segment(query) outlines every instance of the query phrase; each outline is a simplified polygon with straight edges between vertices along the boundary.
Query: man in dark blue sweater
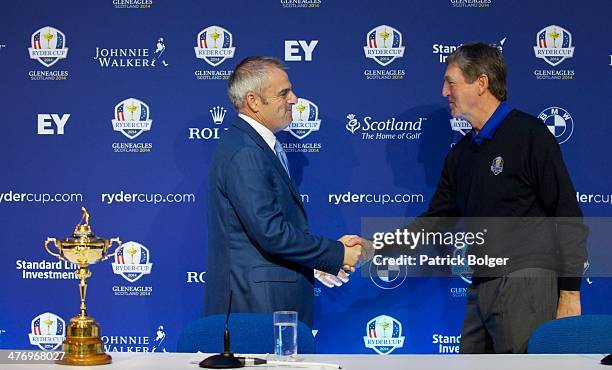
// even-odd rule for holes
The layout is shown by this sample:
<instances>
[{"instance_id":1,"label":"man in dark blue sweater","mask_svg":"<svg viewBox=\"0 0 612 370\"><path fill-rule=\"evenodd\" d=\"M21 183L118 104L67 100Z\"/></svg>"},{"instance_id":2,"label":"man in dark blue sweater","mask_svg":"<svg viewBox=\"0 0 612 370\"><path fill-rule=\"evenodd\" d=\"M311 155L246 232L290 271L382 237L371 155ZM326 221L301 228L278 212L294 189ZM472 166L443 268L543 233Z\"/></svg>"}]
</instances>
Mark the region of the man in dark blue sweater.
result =
<instances>
[{"instance_id":1,"label":"man in dark blue sweater","mask_svg":"<svg viewBox=\"0 0 612 370\"><path fill-rule=\"evenodd\" d=\"M448 57L442 95L447 98L452 116L468 121L473 128L451 150L446 158L439 182L427 211L418 217L400 232L419 233L449 229L455 226L460 218L464 229L488 231L485 245L469 247L471 256L505 259L508 264L471 266L473 270L472 283L468 289L467 309L461 336L460 353L524 353L530 336L536 327L550 320L581 314L580 287L586 255L586 240L589 229L582 223L582 213L574 196L575 191L563 160L559 145L545 124L533 116L510 108L506 103L506 66L499 49L482 43L464 44ZM408 251L397 241L386 245L378 252L392 257ZM367 242L360 238L353 241L369 247ZM418 248L410 253L420 253Z\"/></svg>"},{"instance_id":2,"label":"man in dark blue sweater","mask_svg":"<svg viewBox=\"0 0 612 370\"><path fill-rule=\"evenodd\" d=\"M586 239L588 231L582 222L582 214L574 195L575 191L563 160L558 143L545 125L535 117L511 108L506 104L506 65L498 48L480 43L463 45L448 57L442 94L448 101L452 116L464 119L471 124L473 130L452 148L446 159L439 183L428 209L421 217L471 217L512 220L514 231L521 230L514 238L502 238L504 227L485 248L488 255L510 257L511 264L484 271L475 269L473 281L468 290L467 310L461 337L461 353L525 353L528 338L537 326L552 319L581 314L580 295L581 276L586 258Z\"/></svg>"}]
</instances>

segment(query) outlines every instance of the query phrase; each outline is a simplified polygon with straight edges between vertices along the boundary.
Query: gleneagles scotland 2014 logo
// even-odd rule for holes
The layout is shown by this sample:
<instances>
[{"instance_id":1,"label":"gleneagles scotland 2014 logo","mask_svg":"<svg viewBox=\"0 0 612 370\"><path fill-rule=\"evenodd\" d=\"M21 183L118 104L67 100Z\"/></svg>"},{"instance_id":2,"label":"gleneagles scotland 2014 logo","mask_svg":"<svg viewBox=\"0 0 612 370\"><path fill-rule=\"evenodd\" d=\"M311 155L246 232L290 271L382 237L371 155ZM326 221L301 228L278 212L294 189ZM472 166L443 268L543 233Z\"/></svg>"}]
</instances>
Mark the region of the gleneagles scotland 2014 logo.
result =
<instances>
[{"instance_id":1,"label":"gleneagles scotland 2014 logo","mask_svg":"<svg viewBox=\"0 0 612 370\"><path fill-rule=\"evenodd\" d=\"M370 348L381 355L386 355L392 352L397 348L403 347L404 341L404 336L402 336L402 324L393 317L385 315L380 315L369 321L366 325L366 336L364 336L364 343L366 348Z\"/></svg>"},{"instance_id":2,"label":"gleneagles scotland 2014 logo","mask_svg":"<svg viewBox=\"0 0 612 370\"><path fill-rule=\"evenodd\" d=\"M320 130L321 122L319 108L314 102L304 98L298 98L297 102L292 107L292 122L283 130L290 133L297 140L284 140L283 144L283 149L288 153L294 152L311 153L320 152L322 146L321 142L311 141L317 139L308 140L304 140L312 133Z\"/></svg>"},{"instance_id":3,"label":"gleneagles scotland 2014 logo","mask_svg":"<svg viewBox=\"0 0 612 370\"><path fill-rule=\"evenodd\" d=\"M399 31L392 27L387 25L381 25L374 28L367 33L366 44L364 48L365 56L374 60L382 66L386 66L392 62L397 58L403 57L404 52L404 48L402 45L402 35Z\"/></svg>"},{"instance_id":4,"label":"gleneagles scotland 2014 logo","mask_svg":"<svg viewBox=\"0 0 612 370\"><path fill-rule=\"evenodd\" d=\"M118 103L114 109L114 119L112 119L112 126L114 131L121 132L127 138L131 140L135 139L143 133L150 130L152 125L152 120L150 117L150 110L148 105L142 101L136 98L128 98ZM130 142L126 143L113 143L112 145L114 152L150 152L152 149L152 143L137 143Z\"/></svg>"},{"instance_id":5,"label":"gleneagles scotland 2014 logo","mask_svg":"<svg viewBox=\"0 0 612 370\"><path fill-rule=\"evenodd\" d=\"M112 119L113 129L122 133L126 137L133 140L144 132L151 130L152 121L149 117L149 106L140 100L135 98L129 98L122 101L115 106L115 119Z\"/></svg>"},{"instance_id":6,"label":"gleneagles scotland 2014 logo","mask_svg":"<svg viewBox=\"0 0 612 370\"><path fill-rule=\"evenodd\" d=\"M65 337L65 322L61 317L49 312L45 312L34 318L31 322L31 330L28 336L29 336L30 344L37 346L42 350L49 351L57 349L63 341Z\"/></svg>"},{"instance_id":7,"label":"gleneagles scotland 2014 logo","mask_svg":"<svg viewBox=\"0 0 612 370\"><path fill-rule=\"evenodd\" d=\"M557 67L565 60L573 57L574 51L574 47L572 41L572 35L568 30L556 25L550 25L537 32L534 49L535 57L543 60L552 67ZM574 69L563 69L553 68L551 69L538 69L534 70L534 74L537 79L542 80L554 79L555 80L572 80L575 75Z\"/></svg>"},{"instance_id":8,"label":"gleneagles scotland 2014 logo","mask_svg":"<svg viewBox=\"0 0 612 370\"><path fill-rule=\"evenodd\" d=\"M313 132L319 130L321 122L318 118L319 114L318 106L308 100L303 98L299 98L296 104L293 105L292 110L292 122L283 130L289 132L296 138L301 140Z\"/></svg>"},{"instance_id":9,"label":"gleneagles scotland 2014 logo","mask_svg":"<svg viewBox=\"0 0 612 370\"><path fill-rule=\"evenodd\" d=\"M66 37L64 33L54 27L46 26L34 32L31 37L31 46L29 49L30 58L37 60L46 67L50 67L56 63L61 59L65 59L67 57L68 49L66 46Z\"/></svg>"},{"instance_id":10,"label":"gleneagles scotland 2014 logo","mask_svg":"<svg viewBox=\"0 0 612 370\"><path fill-rule=\"evenodd\" d=\"M131 241L123 244L117 251L115 255L115 260L112 264L113 271L115 274L123 276L123 278L132 283L138 280L144 275L151 273L152 265L149 261L150 255L149 250L141 244L136 242Z\"/></svg>"},{"instance_id":11,"label":"gleneagles scotland 2014 logo","mask_svg":"<svg viewBox=\"0 0 612 370\"><path fill-rule=\"evenodd\" d=\"M233 43L233 38L231 33L227 30L219 26L214 25L206 28L199 32L196 39L197 44L194 48L197 59L202 59L215 68L229 58L233 58L235 49L232 45Z\"/></svg>"},{"instance_id":12,"label":"gleneagles scotland 2014 logo","mask_svg":"<svg viewBox=\"0 0 612 370\"><path fill-rule=\"evenodd\" d=\"M535 56L542 59L552 66L556 66L562 62L567 58L573 58L574 48L572 45L572 36L570 32L559 26L555 25L551 25L542 29L537 33L536 40L536 45L534 48Z\"/></svg>"}]
</instances>

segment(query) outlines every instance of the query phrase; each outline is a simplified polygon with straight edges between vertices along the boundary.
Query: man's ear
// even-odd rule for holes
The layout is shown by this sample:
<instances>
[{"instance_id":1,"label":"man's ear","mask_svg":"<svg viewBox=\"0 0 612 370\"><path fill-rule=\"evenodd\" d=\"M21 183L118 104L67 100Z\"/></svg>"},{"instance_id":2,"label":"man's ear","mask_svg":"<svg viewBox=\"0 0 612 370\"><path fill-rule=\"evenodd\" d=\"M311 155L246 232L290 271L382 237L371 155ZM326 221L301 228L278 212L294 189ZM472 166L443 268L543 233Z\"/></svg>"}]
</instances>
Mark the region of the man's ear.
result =
<instances>
[{"instance_id":1,"label":"man's ear","mask_svg":"<svg viewBox=\"0 0 612 370\"><path fill-rule=\"evenodd\" d=\"M249 110L253 111L254 112L259 112L259 107L261 103L259 96L252 92L248 92L245 97L245 101Z\"/></svg>"},{"instance_id":2,"label":"man's ear","mask_svg":"<svg viewBox=\"0 0 612 370\"><path fill-rule=\"evenodd\" d=\"M477 79L478 93L479 95L483 95L489 88L489 80L487 75L485 74L481 74Z\"/></svg>"}]
</instances>

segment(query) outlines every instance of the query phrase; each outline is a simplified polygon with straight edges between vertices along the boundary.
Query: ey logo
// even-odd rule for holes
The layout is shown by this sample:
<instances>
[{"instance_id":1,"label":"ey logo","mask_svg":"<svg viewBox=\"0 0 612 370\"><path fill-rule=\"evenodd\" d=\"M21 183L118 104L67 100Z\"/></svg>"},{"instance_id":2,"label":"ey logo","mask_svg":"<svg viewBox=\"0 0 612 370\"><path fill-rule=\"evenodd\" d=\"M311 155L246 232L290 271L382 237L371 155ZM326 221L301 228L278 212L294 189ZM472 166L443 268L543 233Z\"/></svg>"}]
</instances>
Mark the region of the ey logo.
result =
<instances>
[{"instance_id":1,"label":"ey logo","mask_svg":"<svg viewBox=\"0 0 612 370\"><path fill-rule=\"evenodd\" d=\"M313 40L309 42L302 40L285 40L285 61L312 61L312 54L315 48L318 43L318 40Z\"/></svg>"},{"instance_id":2,"label":"ey logo","mask_svg":"<svg viewBox=\"0 0 612 370\"><path fill-rule=\"evenodd\" d=\"M55 134L60 135L64 135L64 127L70 117L70 114L64 114L60 116L59 114L38 114L38 135L53 135Z\"/></svg>"}]
</instances>

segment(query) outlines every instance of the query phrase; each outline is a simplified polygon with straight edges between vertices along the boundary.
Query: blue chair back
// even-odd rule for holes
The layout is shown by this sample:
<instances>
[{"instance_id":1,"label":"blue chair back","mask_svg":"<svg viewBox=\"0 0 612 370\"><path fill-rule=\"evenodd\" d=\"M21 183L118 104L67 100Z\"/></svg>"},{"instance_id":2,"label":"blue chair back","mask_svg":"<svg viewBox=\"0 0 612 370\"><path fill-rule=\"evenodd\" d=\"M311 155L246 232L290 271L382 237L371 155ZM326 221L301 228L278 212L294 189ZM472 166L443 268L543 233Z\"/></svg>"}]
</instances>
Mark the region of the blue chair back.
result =
<instances>
[{"instance_id":1,"label":"blue chair back","mask_svg":"<svg viewBox=\"0 0 612 370\"><path fill-rule=\"evenodd\" d=\"M274 334L272 313L231 313L229 321L231 352L244 354L251 353L274 353ZM225 327L225 315L214 315L203 317L184 326L178 341L177 352L194 352L217 353L223 351L223 339ZM298 353L303 354L315 353L314 339L311 329L304 323L298 321Z\"/></svg>"},{"instance_id":2,"label":"blue chair back","mask_svg":"<svg viewBox=\"0 0 612 370\"><path fill-rule=\"evenodd\" d=\"M535 354L589 353L608 353L612 352L612 315L585 315L553 320L546 323L537 328L529 339L527 352Z\"/></svg>"}]
</instances>

